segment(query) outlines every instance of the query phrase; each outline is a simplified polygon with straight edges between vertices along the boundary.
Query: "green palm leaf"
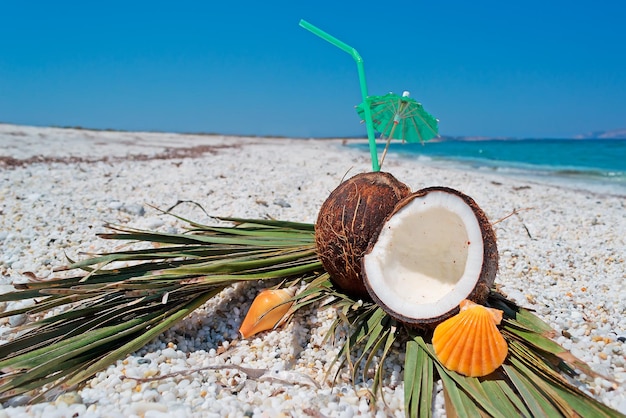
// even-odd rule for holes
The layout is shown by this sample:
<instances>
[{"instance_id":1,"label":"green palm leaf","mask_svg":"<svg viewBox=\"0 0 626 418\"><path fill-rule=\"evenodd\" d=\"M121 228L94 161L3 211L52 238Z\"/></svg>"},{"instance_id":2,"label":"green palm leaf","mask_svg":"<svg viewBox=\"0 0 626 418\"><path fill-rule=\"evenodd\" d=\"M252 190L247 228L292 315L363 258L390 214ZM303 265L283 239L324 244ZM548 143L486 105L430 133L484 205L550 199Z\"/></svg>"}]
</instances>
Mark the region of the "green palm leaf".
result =
<instances>
[{"instance_id":1,"label":"green palm leaf","mask_svg":"<svg viewBox=\"0 0 626 418\"><path fill-rule=\"evenodd\" d=\"M407 340L404 369L404 387L405 409L406 415L412 417L428 417L432 416L432 407L433 391L435 379L434 370L434 362L430 360L428 354L415 338Z\"/></svg>"},{"instance_id":2,"label":"green palm leaf","mask_svg":"<svg viewBox=\"0 0 626 418\"><path fill-rule=\"evenodd\" d=\"M339 354L342 359L341 363L351 366L353 382L357 380L359 371L364 373L371 367L371 361L377 352L381 355L372 389L374 393L382 384L382 364L393 339L407 339L405 348L404 381L405 412L408 417L432 417L433 397L436 382L442 380L447 415L460 417L485 416L508 418L512 416L543 416L566 417L574 416L619 417L623 415L590 397L568 381L564 376L575 378L577 369L593 374L587 365L547 337L553 333L551 328L528 310L518 307L499 293L492 292L488 301L489 305L505 309L505 318L503 322L503 334L510 347L510 353L504 365L491 375L481 378L467 377L447 369L439 362L430 342L431 334L420 330L399 328L400 334L394 332L397 325L379 308L371 303L363 303L359 309L353 308L360 303L345 297L332 305L344 311L335 322L346 322L351 332ZM336 325L329 332L335 332Z\"/></svg>"},{"instance_id":3,"label":"green palm leaf","mask_svg":"<svg viewBox=\"0 0 626 418\"><path fill-rule=\"evenodd\" d=\"M97 255L71 263L64 270L77 273L66 278L17 284L15 292L0 295L0 302L36 298L38 303L31 307L0 313L0 318L23 313L36 316L60 307L70 308L49 317L43 317L23 327L20 336L0 347L0 402L29 391L37 395L35 401L83 383L100 370L142 347L231 284L244 281L279 280L284 287L304 282L304 287L294 298L292 312L313 305L335 309L338 315L326 335L326 342L342 327L350 330L335 361L328 366L328 372L338 363L337 375L343 366L349 366L353 382L368 381L368 371L374 368L372 394L379 394L385 380L383 364L396 344L405 343L404 382L405 411L407 416L432 417L435 384L441 380L448 416L579 416L617 417L622 415L585 394L568 380L577 377L576 370L595 377L590 367L550 339L554 331L530 311L520 308L500 294L492 291L487 304L504 311L502 332L510 347L509 355L503 366L491 375L483 378L469 378L448 370L439 362L433 350L429 332L404 328L372 302L355 300L335 289L315 254L314 225L304 223L230 218L220 218L233 226L208 226L177 217L188 225L182 234L164 233L110 225L111 232L99 236L106 239L150 243L157 247L145 249L132 249Z\"/></svg>"},{"instance_id":4,"label":"green palm leaf","mask_svg":"<svg viewBox=\"0 0 626 418\"><path fill-rule=\"evenodd\" d=\"M324 273L315 254L311 225L276 221L231 219L237 225L228 227L205 226L190 222L188 230L181 234L167 234L109 225L115 233L101 234L101 238L166 244L165 247L122 251L94 256L71 264L63 270L86 272L68 278L20 284L15 292L0 295L0 302L36 298L39 302L33 307L0 313L0 318L22 313L37 315L61 306L72 307L60 313L25 325L23 335L0 347L0 401L44 386L53 395L55 387L63 390L78 385L109 365L144 346L233 282L294 278L310 282ZM119 262L132 264L120 267L112 267Z\"/></svg>"}]
</instances>

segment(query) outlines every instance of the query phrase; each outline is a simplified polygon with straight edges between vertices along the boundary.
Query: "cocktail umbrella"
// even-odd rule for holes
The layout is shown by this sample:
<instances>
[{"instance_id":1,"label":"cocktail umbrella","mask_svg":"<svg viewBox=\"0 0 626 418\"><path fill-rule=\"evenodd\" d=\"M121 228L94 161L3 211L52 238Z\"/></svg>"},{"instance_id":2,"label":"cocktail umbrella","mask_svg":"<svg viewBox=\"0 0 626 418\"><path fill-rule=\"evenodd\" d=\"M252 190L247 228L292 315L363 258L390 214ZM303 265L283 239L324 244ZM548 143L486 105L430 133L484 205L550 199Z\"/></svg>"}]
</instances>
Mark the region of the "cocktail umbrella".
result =
<instances>
[{"instance_id":1,"label":"cocktail umbrella","mask_svg":"<svg viewBox=\"0 0 626 418\"><path fill-rule=\"evenodd\" d=\"M389 146L392 139L399 139L408 142L424 142L438 136L438 120L423 109L422 105L415 100L409 97L409 92L405 91L402 96L392 93L381 96L371 96L356 107L359 116L365 120L365 112L368 106L370 110L374 127L387 141L380 162L381 167Z\"/></svg>"}]
</instances>

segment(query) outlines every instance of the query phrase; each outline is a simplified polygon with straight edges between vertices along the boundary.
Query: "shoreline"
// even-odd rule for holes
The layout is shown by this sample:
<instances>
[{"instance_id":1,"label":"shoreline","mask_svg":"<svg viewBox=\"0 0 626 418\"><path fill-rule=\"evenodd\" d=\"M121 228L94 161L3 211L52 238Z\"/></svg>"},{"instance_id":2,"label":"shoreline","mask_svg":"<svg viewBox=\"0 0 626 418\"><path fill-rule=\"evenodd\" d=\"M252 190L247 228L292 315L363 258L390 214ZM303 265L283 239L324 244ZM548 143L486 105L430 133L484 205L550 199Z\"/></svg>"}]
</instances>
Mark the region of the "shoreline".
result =
<instances>
[{"instance_id":1,"label":"shoreline","mask_svg":"<svg viewBox=\"0 0 626 418\"><path fill-rule=\"evenodd\" d=\"M106 221L140 228L165 230L181 227L177 221L149 207L166 208L185 200L201 203L210 215L314 222L320 205L343 178L372 169L368 154L342 145L343 140L312 140L73 130L11 126L11 135L0 125L2 156L19 160L33 158L27 165L0 166L0 291L9 291L9 282L27 280L29 271L41 278L54 277L53 269L84 253L113 250L113 243L95 237ZM304 407L330 417L348 413L403 417L402 350L396 350L385 366L385 400L372 411L367 403L367 382L357 382L356 389L342 377L333 388L323 375L338 346L321 340L332 319L331 311L311 310L297 316L286 328L261 334L248 341L238 340L238 326L259 287L253 284L229 289L143 349L97 375L76 393L79 401L7 407L3 410L10 418L27 412L35 416L68 411L98 416L137 414L149 411L185 416L286 414L302 402ZM500 257L500 271L495 281L512 300L532 309L558 332L555 340L600 373L616 381L590 380L586 389L599 399L626 414L625 367L626 303L621 296L626 293L626 204L623 197L569 189L496 173L437 167L389 154L383 167L414 190L437 184L455 188L474 198L495 225ZM191 373L150 386L134 383L119 376L180 371L221 364L235 364L256 368L280 367L313 378L322 388L253 381L234 371ZM177 214L204 224L213 221L193 205L181 205ZM0 332L12 332L8 320L0 320ZM229 389L241 384L243 389L234 394ZM434 416L442 416L440 403Z\"/></svg>"},{"instance_id":2,"label":"shoreline","mask_svg":"<svg viewBox=\"0 0 626 418\"><path fill-rule=\"evenodd\" d=\"M540 186L551 186L572 191L619 198L626 198L626 183L616 183L606 179L581 175L579 176L568 173L561 173L560 170L551 171L547 170L526 170L500 166L499 167L482 165L445 158L428 160L420 159L420 163L429 166L452 170L476 172L519 181L523 181ZM413 159L410 156L398 155L399 158Z\"/></svg>"},{"instance_id":3,"label":"shoreline","mask_svg":"<svg viewBox=\"0 0 626 418\"><path fill-rule=\"evenodd\" d=\"M476 172L491 173L515 179L523 179L570 188L592 191L601 190L612 195L626 197L626 171L622 169L554 165L550 165L489 158L482 158L475 156L469 156L423 153L410 146L415 144L396 144L389 149L389 155L393 155L397 158L411 160L419 160L421 164L437 167ZM368 152L366 143L359 142L348 145L363 152ZM381 143L379 144L379 155L382 151ZM410 145L404 149L403 145ZM626 141L618 140L625 143Z\"/></svg>"}]
</instances>

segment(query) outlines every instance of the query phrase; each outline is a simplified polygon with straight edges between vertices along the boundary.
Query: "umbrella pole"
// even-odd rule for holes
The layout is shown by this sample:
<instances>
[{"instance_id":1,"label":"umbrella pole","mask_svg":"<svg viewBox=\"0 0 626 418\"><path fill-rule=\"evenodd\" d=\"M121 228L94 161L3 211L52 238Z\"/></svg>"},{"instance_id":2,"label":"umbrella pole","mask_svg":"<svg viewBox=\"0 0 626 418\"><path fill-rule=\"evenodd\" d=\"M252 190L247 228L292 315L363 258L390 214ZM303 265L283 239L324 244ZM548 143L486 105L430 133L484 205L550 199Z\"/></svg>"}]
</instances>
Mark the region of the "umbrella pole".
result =
<instances>
[{"instance_id":1,"label":"umbrella pole","mask_svg":"<svg viewBox=\"0 0 626 418\"><path fill-rule=\"evenodd\" d=\"M357 50L343 42L306 21L301 18L299 25L344 51L352 56L355 61L356 61L362 97L363 102L367 104L368 94L365 76L363 61ZM370 106L366 105L364 111L365 120L372 163L372 171L380 171L376 147L375 134Z\"/></svg>"},{"instance_id":2,"label":"umbrella pole","mask_svg":"<svg viewBox=\"0 0 626 418\"><path fill-rule=\"evenodd\" d=\"M380 167L382 168L383 163L386 155L392 138L388 136L385 147L380 160Z\"/></svg>"},{"instance_id":3,"label":"umbrella pole","mask_svg":"<svg viewBox=\"0 0 626 418\"><path fill-rule=\"evenodd\" d=\"M398 124L399 123L395 122L394 123L390 132L390 133L387 138L385 147L380 160L380 167L382 167L384 160L393 137L393 134Z\"/></svg>"}]
</instances>

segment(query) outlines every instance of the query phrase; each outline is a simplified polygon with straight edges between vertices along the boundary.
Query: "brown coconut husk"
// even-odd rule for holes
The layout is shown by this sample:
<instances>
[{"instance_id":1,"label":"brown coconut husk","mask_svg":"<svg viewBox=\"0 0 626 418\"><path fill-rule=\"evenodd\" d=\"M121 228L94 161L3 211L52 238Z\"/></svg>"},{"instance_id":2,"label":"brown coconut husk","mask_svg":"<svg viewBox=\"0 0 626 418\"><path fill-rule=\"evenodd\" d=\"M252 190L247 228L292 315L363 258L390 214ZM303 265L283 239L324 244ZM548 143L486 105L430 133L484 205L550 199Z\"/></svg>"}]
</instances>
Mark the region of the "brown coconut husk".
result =
<instances>
[{"instance_id":1,"label":"brown coconut husk","mask_svg":"<svg viewBox=\"0 0 626 418\"><path fill-rule=\"evenodd\" d=\"M387 217L394 209L397 203L410 194L410 188L387 172L370 172L359 174L341 183L329 196L320 209L315 226L315 236L318 255L324 267L331 277L333 284L351 296L370 299L361 276L361 259L372 237L379 229Z\"/></svg>"}]
</instances>

